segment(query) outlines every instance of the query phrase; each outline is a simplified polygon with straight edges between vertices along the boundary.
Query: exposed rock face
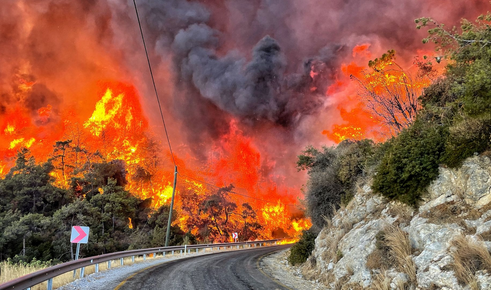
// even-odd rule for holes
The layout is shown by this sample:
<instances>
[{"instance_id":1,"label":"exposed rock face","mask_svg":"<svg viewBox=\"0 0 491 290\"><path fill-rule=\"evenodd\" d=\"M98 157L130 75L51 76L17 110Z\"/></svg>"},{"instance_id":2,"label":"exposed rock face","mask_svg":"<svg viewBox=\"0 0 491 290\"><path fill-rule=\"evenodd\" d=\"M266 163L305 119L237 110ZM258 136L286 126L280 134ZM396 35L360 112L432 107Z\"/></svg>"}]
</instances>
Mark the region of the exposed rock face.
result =
<instances>
[{"instance_id":1,"label":"exposed rock face","mask_svg":"<svg viewBox=\"0 0 491 290\"><path fill-rule=\"evenodd\" d=\"M467 277L458 271L458 262L465 258L458 256L465 244L478 249L491 249L491 160L486 157L474 157L469 159L458 169L441 168L439 178L431 184L424 201L416 211L397 202L389 202L381 196L372 193L370 187L371 181L361 184L357 193L348 206L338 211L326 228L317 237L315 250L303 268L304 275L322 282L330 289L491 289L491 256L488 270L486 262L479 261L481 268L466 272ZM401 232L404 236L399 240L390 238L393 232ZM463 238L464 244L456 244L455 239ZM410 248L403 252L404 240ZM474 281L477 288L465 285Z\"/></svg>"},{"instance_id":2,"label":"exposed rock face","mask_svg":"<svg viewBox=\"0 0 491 290\"><path fill-rule=\"evenodd\" d=\"M491 160L486 157L474 157L465 161L462 167L457 169L440 168L440 174L438 179L432 183L428 190L429 194L428 199L431 200L439 198L443 196L449 196L456 195L461 197L464 196L464 201L470 205L474 205L479 208L488 204L491 200Z\"/></svg>"}]
</instances>

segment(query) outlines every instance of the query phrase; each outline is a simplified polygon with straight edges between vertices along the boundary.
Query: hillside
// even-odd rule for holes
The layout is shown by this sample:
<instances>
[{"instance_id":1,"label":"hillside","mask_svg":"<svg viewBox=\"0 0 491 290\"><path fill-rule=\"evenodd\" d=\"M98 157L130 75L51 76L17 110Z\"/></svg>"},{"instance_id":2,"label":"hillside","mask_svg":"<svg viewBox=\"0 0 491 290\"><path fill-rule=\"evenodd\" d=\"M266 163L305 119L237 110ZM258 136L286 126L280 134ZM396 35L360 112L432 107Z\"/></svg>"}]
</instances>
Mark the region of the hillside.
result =
<instances>
[{"instance_id":1,"label":"hillside","mask_svg":"<svg viewBox=\"0 0 491 290\"><path fill-rule=\"evenodd\" d=\"M379 195L374 195L370 187L371 179L358 182L355 196L349 204L337 211L315 240L315 250L302 268L303 275L309 279L319 280L331 289L489 289L491 285L491 230L491 160L484 156L468 158L460 169L440 168L439 178L431 184L425 197L418 210L396 201L389 201Z\"/></svg>"},{"instance_id":2,"label":"hillside","mask_svg":"<svg viewBox=\"0 0 491 290\"><path fill-rule=\"evenodd\" d=\"M395 51L391 50L369 62L370 72L352 78L358 81L367 105L376 114L383 117L392 128L392 137L384 142L375 143L371 140L345 140L336 146L319 149L308 147L298 157L297 168L308 172L309 180L306 186L306 201L313 226L292 249L288 260L293 265L302 263L303 276L323 283L331 289L491 289L491 159L491 80L491 12L472 21L463 19L460 29L450 29L430 18L415 19L417 29L428 28L428 37L422 39L424 43L433 43L441 56L424 58L424 63L416 63L432 81L416 99L409 89L414 86L410 73L403 72L397 64ZM439 75L432 72L435 62L439 64L444 58L445 70Z\"/></svg>"}]
</instances>

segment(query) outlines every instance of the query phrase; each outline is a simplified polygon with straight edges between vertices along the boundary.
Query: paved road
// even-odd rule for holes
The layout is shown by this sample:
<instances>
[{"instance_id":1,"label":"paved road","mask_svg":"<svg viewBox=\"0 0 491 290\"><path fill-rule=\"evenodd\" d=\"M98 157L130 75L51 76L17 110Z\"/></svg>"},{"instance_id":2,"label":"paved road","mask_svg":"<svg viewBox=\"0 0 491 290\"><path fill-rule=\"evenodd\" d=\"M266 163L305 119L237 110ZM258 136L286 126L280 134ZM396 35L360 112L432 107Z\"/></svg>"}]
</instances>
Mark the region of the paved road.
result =
<instances>
[{"instance_id":1,"label":"paved road","mask_svg":"<svg viewBox=\"0 0 491 290\"><path fill-rule=\"evenodd\" d=\"M281 289L279 290L289 289L268 277L258 268L258 262L261 257L267 254L287 248L289 245L284 246L264 247L199 256L192 257L168 262L142 271L124 281L124 284L120 284L116 289L121 290L132 290L136 289L140 290L169 289L189 290L200 289L198 290L243 289L266 289L270 290Z\"/></svg>"}]
</instances>

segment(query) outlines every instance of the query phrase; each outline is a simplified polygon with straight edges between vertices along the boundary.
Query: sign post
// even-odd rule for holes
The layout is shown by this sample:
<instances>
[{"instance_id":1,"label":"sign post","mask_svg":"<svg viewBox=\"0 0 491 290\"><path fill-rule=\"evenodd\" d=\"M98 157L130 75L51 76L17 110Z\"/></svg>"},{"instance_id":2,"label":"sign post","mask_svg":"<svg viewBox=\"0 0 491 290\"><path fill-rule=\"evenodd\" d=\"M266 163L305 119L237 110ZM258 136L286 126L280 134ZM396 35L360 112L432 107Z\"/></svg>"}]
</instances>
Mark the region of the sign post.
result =
<instances>
[{"instance_id":1,"label":"sign post","mask_svg":"<svg viewBox=\"0 0 491 290\"><path fill-rule=\"evenodd\" d=\"M234 240L234 242L237 242L238 238L238 233L236 232L235 231L232 235L232 236Z\"/></svg>"},{"instance_id":2,"label":"sign post","mask_svg":"<svg viewBox=\"0 0 491 290\"><path fill-rule=\"evenodd\" d=\"M76 249L75 260L78 260L80 249L80 244L87 244L88 242L89 231L89 227L79 226L73 226L71 232L71 237L70 239L71 243L76 243L77 245ZM74 278L76 274L76 270L74 270Z\"/></svg>"}]
</instances>

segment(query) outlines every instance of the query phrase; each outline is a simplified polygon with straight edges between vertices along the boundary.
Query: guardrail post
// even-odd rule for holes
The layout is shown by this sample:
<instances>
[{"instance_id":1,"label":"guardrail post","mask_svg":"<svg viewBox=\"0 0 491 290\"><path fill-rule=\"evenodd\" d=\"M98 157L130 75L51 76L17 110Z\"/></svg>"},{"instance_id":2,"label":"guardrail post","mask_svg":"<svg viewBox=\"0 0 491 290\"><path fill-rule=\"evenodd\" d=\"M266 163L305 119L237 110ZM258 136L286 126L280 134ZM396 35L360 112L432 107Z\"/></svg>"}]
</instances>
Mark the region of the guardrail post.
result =
<instances>
[{"instance_id":1,"label":"guardrail post","mask_svg":"<svg viewBox=\"0 0 491 290\"><path fill-rule=\"evenodd\" d=\"M80 278L83 278L84 277L85 267L82 267L80 274Z\"/></svg>"},{"instance_id":2,"label":"guardrail post","mask_svg":"<svg viewBox=\"0 0 491 290\"><path fill-rule=\"evenodd\" d=\"M108 263L108 269L111 269L111 260L109 260Z\"/></svg>"},{"instance_id":3,"label":"guardrail post","mask_svg":"<svg viewBox=\"0 0 491 290\"><path fill-rule=\"evenodd\" d=\"M98 273L99 271L99 264L96 264L95 267L95 272Z\"/></svg>"},{"instance_id":4,"label":"guardrail post","mask_svg":"<svg viewBox=\"0 0 491 290\"><path fill-rule=\"evenodd\" d=\"M220 251L220 247L217 247L217 250Z\"/></svg>"},{"instance_id":5,"label":"guardrail post","mask_svg":"<svg viewBox=\"0 0 491 290\"><path fill-rule=\"evenodd\" d=\"M135 256L132 256L132 261L134 264L135 260Z\"/></svg>"},{"instance_id":6,"label":"guardrail post","mask_svg":"<svg viewBox=\"0 0 491 290\"><path fill-rule=\"evenodd\" d=\"M165 257L165 251L161 254L163 254L163 257Z\"/></svg>"},{"instance_id":7,"label":"guardrail post","mask_svg":"<svg viewBox=\"0 0 491 290\"><path fill-rule=\"evenodd\" d=\"M172 250L172 255L174 255L174 250Z\"/></svg>"},{"instance_id":8,"label":"guardrail post","mask_svg":"<svg viewBox=\"0 0 491 290\"><path fill-rule=\"evenodd\" d=\"M180 255L182 256L183 254L182 248L180 251Z\"/></svg>"},{"instance_id":9,"label":"guardrail post","mask_svg":"<svg viewBox=\"0 0 491 290\"><path fill-rule=\"evenodd\" d=\"M143 254L143 259L145 262L146 258L146 254Z\"/></svg>"},{"instance_id":10,"label":"guardrail post","mask_svg":"<svg viewBox=\"0 0 491 290\"><path fill-rule=\"evenodd\" d=\"M186 253L186 251L187 245L185 245L184 252L185 255Z\"/></svg>"},{"instance_id":11,"label":"guardrail post","mask_svg":"<svg viewBox=\"0 0 491 290\"><path fill-rule=\"evenodd\" d=\"M153 253L153 257L155 260L156 256L156 253Z\"/></svg>"},{"instance_id":12,"label":"guardrail post","mask_svg":"<svg viewBox=\"0 0 491 290\"><path fill-rule=\"evenodd\" d=\"M120 265L124 265L123 258L120 258Z\"/></svg>"},{"instance_id":13,"label":"guardrail post","mask_svg":"<svg viewBox=\"0 0 491 290\"><path fill-rule=\"evenodd\" d=\"M52 278L48 280L47 285L47 290L52 290L53 284L53 280Z\"/></svg>"}]
</instances>

